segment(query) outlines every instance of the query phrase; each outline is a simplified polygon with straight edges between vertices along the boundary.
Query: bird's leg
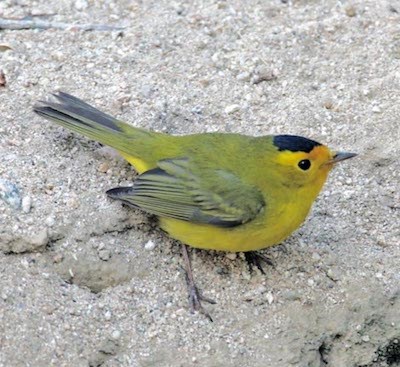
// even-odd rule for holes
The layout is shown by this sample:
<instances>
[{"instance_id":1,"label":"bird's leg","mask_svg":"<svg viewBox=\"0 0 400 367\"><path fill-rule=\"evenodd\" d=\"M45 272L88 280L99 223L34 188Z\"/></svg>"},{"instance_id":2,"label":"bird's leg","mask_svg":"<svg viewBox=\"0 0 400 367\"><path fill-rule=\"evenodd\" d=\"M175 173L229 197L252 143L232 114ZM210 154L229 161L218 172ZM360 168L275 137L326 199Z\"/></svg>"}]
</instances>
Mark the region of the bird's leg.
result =
<instances>
[{"instance_id":1,"label":"bird's leg","mask_svg":"<svg viewBox=\"0 0 400 367\"><path fill-rule=\"evenodd\" d=\"M261 273L265 275L265 272L261 264L263 262L268 265L273 266L274 266L274 263L267 257L266 256L255 251L244 252L245 256L245 259L249 266L251 272L253 268L253 266L256 266L261 272Z\"/></svg>"},{"instance_id":2,"label":"bird's leg","mask_svg":"<svg viewBox=\"0 0 400 367\"><path fill-rule=\"evenodd\" d=\"M203 314L211 321L213 321L211 317L206 310L202 307L201 301L207 302L211 304L215 304L215 301L202 295L202 294L197 287L194 281L191 263L188 252L187 246L184 244L182 244L182 251L185 263L185 276L188 289L188 294L189 302L191 313L198 311Z\"/></svg>"}]
</instances>

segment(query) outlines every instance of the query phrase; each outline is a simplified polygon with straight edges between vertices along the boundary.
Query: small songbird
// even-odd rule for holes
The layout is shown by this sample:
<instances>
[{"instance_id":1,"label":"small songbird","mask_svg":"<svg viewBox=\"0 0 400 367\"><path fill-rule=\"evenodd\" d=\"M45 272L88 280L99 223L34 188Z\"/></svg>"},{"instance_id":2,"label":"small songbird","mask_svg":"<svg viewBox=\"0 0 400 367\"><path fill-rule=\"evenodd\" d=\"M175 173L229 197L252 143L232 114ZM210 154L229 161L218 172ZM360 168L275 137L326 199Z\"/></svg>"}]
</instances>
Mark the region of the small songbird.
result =
<instances>
[{"instance_id":1,"label":"small songbird","mask_svg":"<svg viewBox=\"0 0 400 367\"><path fill-rule=\"evenodd\" d=\"M79 99L63 92L54 93L55 101L41 101L33 108L36 113L64 127L116 149L140 174L131 187L117 187L106 192L109 196L158 217L160 226L172 237L192 247L232 252L246 252L246 258L260 266L260 260L269 261L264 257L254 252L280 243L302 224L334 165L357 154L331 151L327 146L300 136L282 135L254 137L237 134L209 133L174 136L134 127L100 111ZM201 311L207 315L201 304L201 300L212 301L202 296L195 285L186 246L182 245L186 267L191 309Z\"/></svg>"}]
</instances>

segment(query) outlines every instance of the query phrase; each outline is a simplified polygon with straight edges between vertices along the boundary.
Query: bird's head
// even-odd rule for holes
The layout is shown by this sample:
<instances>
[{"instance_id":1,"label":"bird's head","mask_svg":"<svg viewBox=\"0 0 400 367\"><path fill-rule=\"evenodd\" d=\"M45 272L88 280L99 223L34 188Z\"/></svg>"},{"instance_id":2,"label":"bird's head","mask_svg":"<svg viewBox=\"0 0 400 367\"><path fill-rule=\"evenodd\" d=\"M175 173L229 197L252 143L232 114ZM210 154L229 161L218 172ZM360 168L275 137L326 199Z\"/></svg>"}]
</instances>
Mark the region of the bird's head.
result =
<instances>
[{"instance_id":1,"label":"bird's head","mask_svg":"<svg viewBox=\"0 0 400 367\"><path fill-rule=\"evenodd\" d=\"M314 186L319 191L326 179L329 172L333 167L337 163L356 156L356 153L340 152L332 151L326 146L317 142L300 136L290 135L277 135L273 137L273 145L277 152L275 162L279 167L281 183L285 186L290 187L297 187Z\"/></svg>"}]
</instances>

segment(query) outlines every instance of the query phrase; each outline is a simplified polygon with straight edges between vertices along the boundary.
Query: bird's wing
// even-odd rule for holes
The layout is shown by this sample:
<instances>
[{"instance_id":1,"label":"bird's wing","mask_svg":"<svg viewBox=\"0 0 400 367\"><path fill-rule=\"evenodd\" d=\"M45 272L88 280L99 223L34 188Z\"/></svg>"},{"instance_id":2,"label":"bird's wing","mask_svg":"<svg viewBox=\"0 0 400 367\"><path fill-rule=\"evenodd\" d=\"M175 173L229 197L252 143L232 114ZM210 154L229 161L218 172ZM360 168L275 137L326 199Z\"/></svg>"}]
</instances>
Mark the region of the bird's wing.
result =
<instances>
[{"instance_id":1,"label":"bird's wing","mask_svg":"<svg viewBox=\"0 0 400 367\"><path fill-rule=\"evenodd\" d=\"M242 182L240 178L227 170L206 168L201 170L186 158L159 160L157 168L148 171L140 175L132 187L121 187L112 189L106 192L109 196L123 201L128 204L141 208L147 212L158 216L174 218L186 221L213 225L221 227L233 227L250 221L256 217L265 205L261 192L256 188Z\"/></svg>"}]
</instances>

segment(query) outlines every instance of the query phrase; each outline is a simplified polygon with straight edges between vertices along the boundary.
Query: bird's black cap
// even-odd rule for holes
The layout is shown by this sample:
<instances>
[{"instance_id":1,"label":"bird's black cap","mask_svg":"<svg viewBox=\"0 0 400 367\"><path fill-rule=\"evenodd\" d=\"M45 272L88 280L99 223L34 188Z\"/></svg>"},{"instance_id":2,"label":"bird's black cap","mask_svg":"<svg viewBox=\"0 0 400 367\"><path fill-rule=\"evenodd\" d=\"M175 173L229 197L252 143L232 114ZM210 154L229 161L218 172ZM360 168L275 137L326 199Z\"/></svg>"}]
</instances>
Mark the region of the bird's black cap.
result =
<instances>
[{"instance_id":1,"label":"bird's black cap","mask_svg":"<svg viewBox=\"0 0 400 367\"><path fill-rule=\"evenodd\" d=\"M317 142L300 136L290 135L276 135L273 139L273 144L277 147L279 151L290 150L288 151L296 152L300 151L308 153L315 147L322 145Z\"/></svg>"}]
</instances>

